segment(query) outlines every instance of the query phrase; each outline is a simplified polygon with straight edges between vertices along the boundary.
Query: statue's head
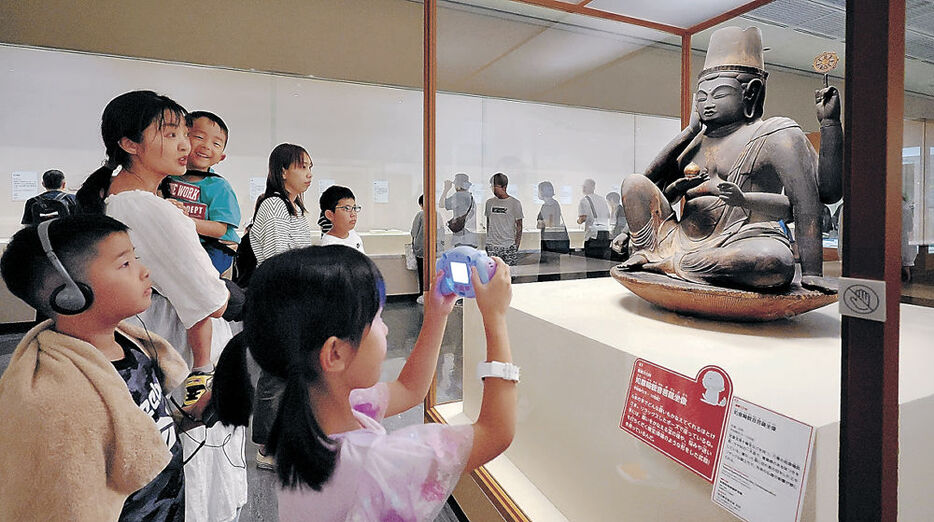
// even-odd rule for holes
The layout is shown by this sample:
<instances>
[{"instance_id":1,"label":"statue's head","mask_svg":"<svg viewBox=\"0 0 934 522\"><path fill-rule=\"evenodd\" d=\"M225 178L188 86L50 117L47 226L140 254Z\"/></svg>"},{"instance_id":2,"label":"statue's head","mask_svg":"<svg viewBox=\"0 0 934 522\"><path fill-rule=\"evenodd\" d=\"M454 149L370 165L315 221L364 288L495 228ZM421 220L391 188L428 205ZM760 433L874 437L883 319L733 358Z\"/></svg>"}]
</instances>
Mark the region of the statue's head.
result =
<instances>
[{"instance_id":1,"label":"statue's head","mask_svg":"<svg viewBox=\"0 0 934 522\"><path fill-rule=\"evenodd\" d=\"M765 70L761 38L758 28L752 27L744 30L737 27L727 27L716 31L711 35L704 67L698 77L698 83L695 95L695 106L702 122L708 125L720 126L743 120L750 121L762 116L767 75Z\"/></svg>"}]
</instances>

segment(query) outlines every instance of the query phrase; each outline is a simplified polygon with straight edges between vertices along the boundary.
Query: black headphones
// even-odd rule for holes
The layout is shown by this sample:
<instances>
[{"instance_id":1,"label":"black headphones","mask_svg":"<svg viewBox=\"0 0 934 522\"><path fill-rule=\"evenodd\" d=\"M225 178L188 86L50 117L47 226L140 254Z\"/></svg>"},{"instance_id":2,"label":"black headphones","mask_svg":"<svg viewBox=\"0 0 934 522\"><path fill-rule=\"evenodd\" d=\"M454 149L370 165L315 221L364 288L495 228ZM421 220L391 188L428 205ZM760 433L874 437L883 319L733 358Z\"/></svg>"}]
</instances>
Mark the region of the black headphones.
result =
<instances>
[{"instance_id":1,"label":"black headphones","mask_svg":"<svg viewBox=\"0 0 934 522\"><path fill-rule=\"evenodd\" d=\"M51 219L39 224L37 230L41 245L53 268L64 278L65 283L54 290L49 298L49 304L53 311L62 315L75 315L84 312L92 305L94 298L93 292L89 286L83 283L77 282L71 277L53 250L49 236L49 226L57 219Z\"/></svg>"}]
</instances>

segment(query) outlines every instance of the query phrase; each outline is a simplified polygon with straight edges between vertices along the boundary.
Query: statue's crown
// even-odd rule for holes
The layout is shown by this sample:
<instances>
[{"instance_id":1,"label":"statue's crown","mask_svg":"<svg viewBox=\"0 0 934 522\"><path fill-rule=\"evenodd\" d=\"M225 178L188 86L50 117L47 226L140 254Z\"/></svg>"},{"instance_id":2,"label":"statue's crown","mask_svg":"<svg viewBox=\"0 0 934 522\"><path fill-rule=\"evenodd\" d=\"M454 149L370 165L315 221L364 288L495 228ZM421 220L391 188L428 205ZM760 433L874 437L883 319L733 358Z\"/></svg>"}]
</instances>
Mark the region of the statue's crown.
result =
<instances>
[{"instance_id":1,"label":"statue's crown","mask_svg":"<svg viewBox=\"0 0 934 522\"><path fill-rule=\"evenodd\" d=\"M763 48L761 34L757 27L751 27L744 29L733 26L719 29L712 34L709 43L705 61L704 68L697 78L701 78L712 72L721 71L731 71L746 72L759 75L764 79L767 75L764 66Z\"/></svg>"}]
</instances>

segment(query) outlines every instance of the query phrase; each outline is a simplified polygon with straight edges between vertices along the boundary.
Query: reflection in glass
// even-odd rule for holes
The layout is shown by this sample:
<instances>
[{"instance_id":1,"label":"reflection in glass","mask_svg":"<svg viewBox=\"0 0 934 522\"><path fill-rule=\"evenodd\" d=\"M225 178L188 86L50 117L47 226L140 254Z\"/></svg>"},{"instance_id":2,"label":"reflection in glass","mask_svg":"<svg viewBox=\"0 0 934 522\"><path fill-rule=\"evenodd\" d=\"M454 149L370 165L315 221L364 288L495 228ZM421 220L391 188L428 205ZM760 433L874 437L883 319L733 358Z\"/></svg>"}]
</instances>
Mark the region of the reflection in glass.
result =
<instances>
[{"instance_id":1,"label":"reflection in glass","mask_svg":"<svg viewBox=\"0 0 934 522\"><path fill-rule=\"evenodd\" d=\"M543 181L538 184L538 196L543 202L536 221L537 228L541 231L540 247L541 253L540 262L546 262L545 252L551 252L559 254L567 254L570 250L570 241L566 226L561 211L561 207L555 199L554 187L550 181Z\"/></svg>"},{"instance_id":2,"label":"reflection in glass","mask_svg":"<svg viewBox=\"0 0 934 522\"><path fill-rule=\"evenodd\" d=\"M582 185L583 196L578 204L578 224L584 224L584 256L594 258L607 259L609 255L610 238L609 233L609 208L605 199L595 193L596 184L594 180L587 178Z\"/></svg>"},{"instance_id":3,"label":"reflection in glass","mask_svg":"<svg viewBox=\"0 0 934 522\"><path fill-rule=\"evenodd\" d=\"M479 243L476 232L476 203L473 196L469 190L472 185L466 173L456 173L453 180L445 180L444 188L439 201L438 207L453 212L454 217L447 221L448 231L452 234L451 241L452 247L465 245L477 248ZM455 192L450 196L448 195L453 187Z\"/></svg>"}]
</instances>

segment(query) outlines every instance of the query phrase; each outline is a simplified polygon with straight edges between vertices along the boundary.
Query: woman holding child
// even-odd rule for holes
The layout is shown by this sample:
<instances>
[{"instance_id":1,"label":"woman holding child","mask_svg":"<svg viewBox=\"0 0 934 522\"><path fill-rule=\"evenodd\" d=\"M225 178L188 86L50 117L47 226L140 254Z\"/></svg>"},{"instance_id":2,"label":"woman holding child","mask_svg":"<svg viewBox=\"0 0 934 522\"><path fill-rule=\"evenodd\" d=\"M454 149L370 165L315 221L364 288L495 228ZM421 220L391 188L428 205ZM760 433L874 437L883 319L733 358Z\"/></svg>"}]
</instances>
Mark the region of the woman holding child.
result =
<instances>
[{"instance_id":1,"label":"woman holding child","mask_svg":"<svg viewBox=\"0 0 934 522\"><path fill-rule=\"evenodd\" d=\"M190 147L185 119L187 111L174 101L151 91L132 91L119 96L109 103L103 112L101 129L107 157L105 165L90 175L76 196L82 211L103 213L126 224L137 256L150 269L153 291L152 305L138 316L139 322L167 340L184 355L191 354L193 369L185 384L185 408L193 406L210 387L214 361L231 336L229 325L220 319L226 308L229 294L207 254L200 244L194 223L176 205L155 195L159 184L168 175L185 174ZM186 512L188 520L232 520L245 503L247 487L245 470L231 466L227 453L238 453L244 432L220 426L192 430L181 435L190 462L185 465L186 487ZM197 449L203 439L205 448Z\"/></svg>"}]
</instances>

